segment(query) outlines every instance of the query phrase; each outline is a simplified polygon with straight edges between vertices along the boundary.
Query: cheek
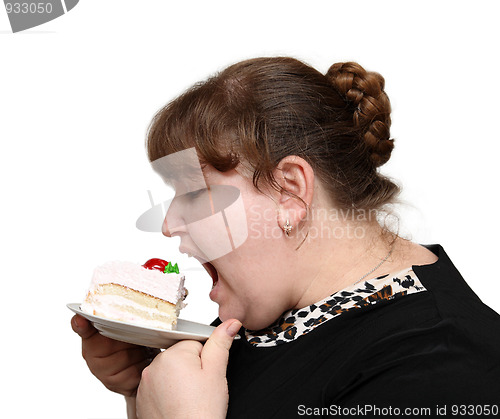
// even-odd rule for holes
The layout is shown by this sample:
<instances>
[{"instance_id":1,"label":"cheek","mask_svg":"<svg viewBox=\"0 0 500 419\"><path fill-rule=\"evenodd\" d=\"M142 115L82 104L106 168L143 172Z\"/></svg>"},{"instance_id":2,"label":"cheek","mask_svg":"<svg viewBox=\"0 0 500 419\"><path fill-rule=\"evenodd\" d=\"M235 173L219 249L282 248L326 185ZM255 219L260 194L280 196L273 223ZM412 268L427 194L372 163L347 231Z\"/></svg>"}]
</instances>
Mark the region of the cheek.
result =
<instances>
[{"instance_id":1,"label":"cheek","mask_svg":"<svg viewBox=\"0 0 500 419\"><path fill-rule=\"evenodd\" d=\"M250 278L244 283L238 285L232 284L231 288L226 290L224 294L225 299L219 303L219 316L223 321L232 318L236 318L242 322L245 327L251 330L257 330L262 329L272 324L282 313L288 309L285 296L286 293L282 286L282 282L274 281L272 276L260 275L257 273Z\"/></svg>"},{"instance_id":2,"label":"cheek","mask_svg":"<svg viewBox=\"0 0 500 419\"><path fill-rule=\"evenodd\" d=\"M244 325L248 318L254 315L253 313L256 307L260 305L261 297L258 289L263 289L264 284L260 284L252 275L249 277L245 276L245 273L232 272L226 277L219 276L219 295L218 293L219 316L222 321L232 318L240 320ZM228 280L227 278L233 278Z\"/></svg>"},{"instance_id":3,"label":"cheek","mask_svg":"<svg viewBox=\"0 0 500 419\"><path fill-rule=\"evenodd\" d=\"M247 209L247 216L249 237L248 238L252 240L274 240L281 237L281 231L278 226L277 219L276 210L268 205L254 204Z\"/></svg>"}]
</instances>

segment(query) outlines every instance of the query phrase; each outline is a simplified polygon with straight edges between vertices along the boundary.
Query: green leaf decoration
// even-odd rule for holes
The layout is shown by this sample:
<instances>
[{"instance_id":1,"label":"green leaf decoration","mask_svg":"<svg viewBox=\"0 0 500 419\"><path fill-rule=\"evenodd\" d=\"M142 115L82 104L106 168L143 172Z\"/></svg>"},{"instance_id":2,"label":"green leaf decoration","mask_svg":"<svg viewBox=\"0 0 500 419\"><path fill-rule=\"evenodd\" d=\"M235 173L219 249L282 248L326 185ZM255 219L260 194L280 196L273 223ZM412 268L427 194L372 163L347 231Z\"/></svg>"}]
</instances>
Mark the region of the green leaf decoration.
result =
<instances>
[{"instance_id":1,"label":"green leaf decoration","mask_svg":"<svg viewBox=\"0 0 500 419\"><path fill-rule=\"evenodd\" d=\"M175 265L172 265L172 264L170 261L167 266L165 268L164 273L174 273L179 274L179 270L178 265L176 262Z\"/></svg>"}]
</instances>

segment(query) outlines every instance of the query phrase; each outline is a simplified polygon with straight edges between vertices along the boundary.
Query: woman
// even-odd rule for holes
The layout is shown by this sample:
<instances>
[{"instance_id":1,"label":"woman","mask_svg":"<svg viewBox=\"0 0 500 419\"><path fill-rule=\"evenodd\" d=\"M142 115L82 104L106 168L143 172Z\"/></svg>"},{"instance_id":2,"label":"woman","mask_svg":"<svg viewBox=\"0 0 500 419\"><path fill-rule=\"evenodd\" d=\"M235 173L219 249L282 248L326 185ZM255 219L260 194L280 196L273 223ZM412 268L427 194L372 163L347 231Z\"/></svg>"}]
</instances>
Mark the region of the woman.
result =
<instances>
[{"instance_id":1,"label":"woman","mask_svg":"<svg viewBox=\"0 0 500 419\"><path fill-rule=\"evenodd\" d=\"M455 405L492 405L500 403L500 317L479 300L462 278L440 246L423 246L404 240L384 226L386 211L399 192L398 186L376 170L389 159L394 144L389 135L390 107L382 77L353 63L334 64L325 76L296 59L278 57L249 60L234 65L202 84L196 85L157 113L148 133L148 157L155 164L190 150L199 159L204 186L190 187L181 179L190 178L182 169L184 158L173 159L178 182L171 178L177 193L163 225L164 235L181 237L181 250L194 255L203 263L215 282L210 296L219 306L220 325L205 345L184 340L157 356L147 368L149 354L139 347L112 341L98 334L83 318L75 317L71 325L83 340L83 354L91 370L109 389L126 395L131 418L137 409L138 417L289 417L309 415L385 413L375 409L432 409L433 414L449 413ZM244 239L235 246L233 219L225 222L232 246L224 251L221 230L195 230L207 212L191 210L215 203L224 187L238 191L243 204L235 224L246 224ZM231 342L239 327L242 339ZM154 168L166 178L163 164Z\"/></svg>"}]
</instances>

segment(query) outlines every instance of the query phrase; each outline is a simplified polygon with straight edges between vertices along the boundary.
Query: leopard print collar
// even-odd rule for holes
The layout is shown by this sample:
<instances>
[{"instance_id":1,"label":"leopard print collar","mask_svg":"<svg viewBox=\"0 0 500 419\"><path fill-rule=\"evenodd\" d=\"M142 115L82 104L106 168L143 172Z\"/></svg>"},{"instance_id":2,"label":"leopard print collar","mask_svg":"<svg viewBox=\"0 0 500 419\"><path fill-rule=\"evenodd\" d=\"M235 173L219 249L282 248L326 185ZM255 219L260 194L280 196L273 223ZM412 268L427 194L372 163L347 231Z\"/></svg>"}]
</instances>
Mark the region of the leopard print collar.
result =
<instances>
[{"instance_id":1,"label":"leopard print collar","mask_svg":"<svg viewBox=\"0 0 500 419\"><path fill-rule=\"evenodd\" d=\"M387 274L374 278L365 281L363 285L355 284L337 292L316 303L304 308L287 311L272 325L265 329L258 331L245 331L247 341L253 346L260 347L271 347L290 342L310 332L322 324L350 310L363 308L377 303L384 300L390 300L411 294L427 291L411 268L392 274Z\"/></svg>"}]
</instances>

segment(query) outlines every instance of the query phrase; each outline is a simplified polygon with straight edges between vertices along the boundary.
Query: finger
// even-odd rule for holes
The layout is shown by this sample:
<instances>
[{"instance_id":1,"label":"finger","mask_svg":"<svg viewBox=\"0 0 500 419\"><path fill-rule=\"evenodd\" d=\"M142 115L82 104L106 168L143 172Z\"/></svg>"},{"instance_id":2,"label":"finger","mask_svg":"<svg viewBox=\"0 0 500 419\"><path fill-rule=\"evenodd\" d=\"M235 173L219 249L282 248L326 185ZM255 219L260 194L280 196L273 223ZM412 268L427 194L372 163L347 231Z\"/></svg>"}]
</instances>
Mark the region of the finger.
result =
<instances>
[{"instance_id":1,"label":"finger","mask_svg":"<svg viewBox=\"0 0 500 419\"><path fill-rule=\"evenodd\" d=\"M184 340L178 342L156 356L152 361L150 366L150 370L161 371L165 369L176 371L180 369L188 369L192 368L200 370L201 368L201 364L200 355L203 348L201 342L190 340Z\"/></svg>"},{"instance_id":2,"label":"finger","mask_svg":"<svg viewBox=\"0 0 500 419\"><path fill-rule=\"evenodd\" d=\"M91 324L88 320L81 316L75 314L71 320L71 324L73 331L79 335L83 339L89 338L94 335L97 331Z\"/></svg>"},{"instance_id":3,"label":"finger","mask_svg":"<svg viewBox=\"0 0 500 419\"><path fill-rule=\"evenodd\" d=\"M141 362L134 364L112 376L106 377L102 382L109 390L128 396L133 396L136 394L141 378L142 371L149 365L149 361L141 361Z\"/></svg>"},{"instance_id":4,"label":"finger","mask_svg":"<svg viewBox=\"0 0 500 419\"><path fill-rule=\"evenodd\" d=\"M147 357L145 351L140 347L118 351L106 357L98 357L91 360L91 370L96 372L101 376L112 376L128 368L132 365L138 364L140 362L151 362Z\"/></svg>"},{"instance_id":5,"label":"finger","mask_svg":"<svg viewBox=\"0 0 500 419\"><path fill-rule=\"evenodd\" d=\"M82 354L85 359L88 360L95 358L104 358L114 354L115 353L127 349L143 348L143 347L129 343L118 341L104 336L99 333L96 333L88 338L82 340Z\"/></svg>"},{"instance_id":6,"label":"finger","mask_svg":"<svg viewBox=\"0 0 500 419\"><path fill-rule=\"evenodd\" d=\"M186 355L191 356L195 356L199 359L203 346L200 342L192 340L183 340L176 343L164 351L164 356L181 356Z\"/></svg>"},{"instance_id":7,"label":"finger","mask_svg":"<svg viewBox=\"0 0 500 419\"><path fill-rule=\"evenodd\" d=\"M202 369L220 373L225 376L229 354L229 350L232 344L234 337L238 332L242 325L241 322L235 319L231 319L225 321L216 328L202 349L201 355Z\"/></svg>"}]
</instances>

